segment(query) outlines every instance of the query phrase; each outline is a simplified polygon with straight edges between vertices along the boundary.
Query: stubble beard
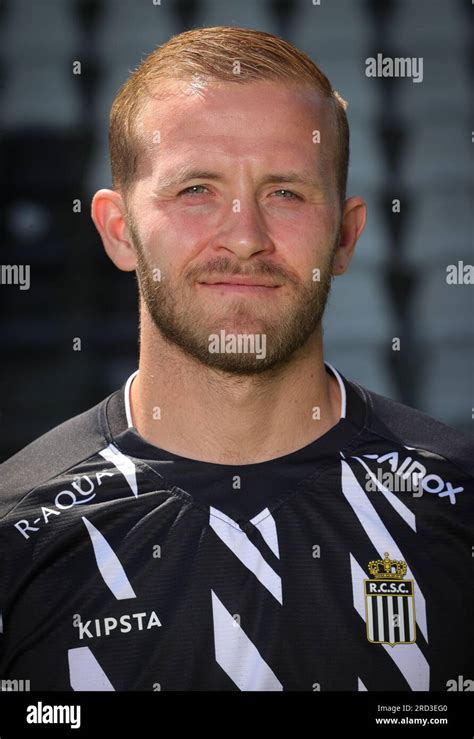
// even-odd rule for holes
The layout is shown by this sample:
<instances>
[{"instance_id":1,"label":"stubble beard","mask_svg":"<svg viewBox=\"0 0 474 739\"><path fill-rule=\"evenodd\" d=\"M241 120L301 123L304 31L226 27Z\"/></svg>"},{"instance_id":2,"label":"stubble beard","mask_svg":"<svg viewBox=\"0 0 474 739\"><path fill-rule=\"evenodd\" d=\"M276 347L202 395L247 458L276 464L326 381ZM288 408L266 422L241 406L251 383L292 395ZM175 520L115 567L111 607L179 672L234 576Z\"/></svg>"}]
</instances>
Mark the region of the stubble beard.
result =
<instances>
[{"instance_id":1,"label":"stubble beard","mask_svg":"<svg viewBox=\"0 0 474 739\"><path fill-rule=\"evenodd\" d=\"M170 284L165 275L161 280L154 279L157 273L156 266L150 263L133 220L129 217L129 228L137 254L137 264L136 273L140 295L154 325L164 339L207 367L225 373L242 376L276 372L292 361L296 352L302 351L319 327L328 301L332 280L332 269L337 238L331 246L326 263L320 267L320 279L305 285L291 275L285 274L283 280L281 271L266 263L260 263L252 276L272 275L287 287L277 289L290 290L294 296L293 302L276 297L254 298L263 303L267 300L276 306L283 305L272 320L269 316L272 310L271 305L256 310L251 296L216 297L217 305L220 299L229 306L219 315L205 315L196 292L204 288L196 287L197 275L192 269L185 275L185 287ZM259 358L255 353L223 352L214 353L209 350L210 335L217 334L222 330L235 334L264 334L266 338L265 356ZM219 257L211 262L212 275L215 280L217 274L244 274L226 257ZM203 277L203 269L199 266L199 277ZM204 272L207 279L209 274L209 269Z\"/></svg>"}]
</instances>

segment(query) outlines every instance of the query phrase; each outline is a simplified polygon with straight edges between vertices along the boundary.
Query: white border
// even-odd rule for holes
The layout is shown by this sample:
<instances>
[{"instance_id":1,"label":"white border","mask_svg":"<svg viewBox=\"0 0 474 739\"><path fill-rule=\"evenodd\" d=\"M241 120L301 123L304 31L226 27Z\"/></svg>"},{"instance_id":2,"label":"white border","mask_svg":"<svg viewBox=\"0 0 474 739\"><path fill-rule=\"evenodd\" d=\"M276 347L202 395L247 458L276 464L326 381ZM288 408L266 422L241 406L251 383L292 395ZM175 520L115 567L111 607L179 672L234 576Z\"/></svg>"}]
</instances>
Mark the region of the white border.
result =
<instances>
[{"instance_id":1,"label":"white border","mask_svg":"<svg viewBox=\"0 0 474 739\"><path fill-rule=\"evenodd\" d=\"M324 361L325 365L331 369L335 376L339 384L341 395L341 413L340 418L346 418L346 391L344 383L340 375L337 370L333 366L333 365L326 361Z\"/></svg>"},{"instance_id":2,"label":"white border","mask_svg":"<svg viewBox=\"0 0 474 739\"><path fill-rule=\"evenodd\" d=\"M125 409L128 427L129 428L133 428L133 421L131 412L130 397L130 390L131 384L134 378L138 373L138 369L134 372L133 372L127 380L124 391Z\"/></svg>"}]
</instances>

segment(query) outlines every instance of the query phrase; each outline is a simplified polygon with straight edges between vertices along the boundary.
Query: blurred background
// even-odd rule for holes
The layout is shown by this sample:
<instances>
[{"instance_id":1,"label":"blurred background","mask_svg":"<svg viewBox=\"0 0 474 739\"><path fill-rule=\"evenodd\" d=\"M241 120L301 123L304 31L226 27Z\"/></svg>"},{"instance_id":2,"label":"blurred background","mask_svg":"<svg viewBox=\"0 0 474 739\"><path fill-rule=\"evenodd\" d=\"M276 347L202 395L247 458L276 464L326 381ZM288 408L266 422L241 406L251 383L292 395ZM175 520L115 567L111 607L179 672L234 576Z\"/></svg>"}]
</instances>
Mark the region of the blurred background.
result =
<instances>
[{"instance_id":1,"label":"blurred background","mask_svg":"<svg viewBox=\"0 0 474 739\"><path fill-rule=\"evenodd\" d=\"M1 265L30 265L31 288L22 291L17 285L0 284L1 340L0 461L60 422L91 407L119 386L138 365L138 311L134 273L120 273L108 259L90 216L90 200L97 189L111 186L107 144L109 108L121 84L147 54L175 34L198 26L235 25L274 32L307 52L349 104L347 113L351 130L351 160L347 196L359 194L368 202L368 221L347 274L335 279L325 321L325 358L348 377L377 392L417 408L457 428L472 432L474 421L474 285L447 285L446 266L473 263L472 74L474 55L471 0L319 0L228 0L83 0L4 0L0 6L0 195ZM392 57L423 57L423 82L415 83L409 78L367 78L366 59L381 54ZM82 351L73 351L73 337L81 337ZM401 351L392 351L392 337L400 337ZM401 212L392 213L392 199L400 199ZM81 74L72 74L74 60L81 62Z\"/></svg>"}]
</instances>

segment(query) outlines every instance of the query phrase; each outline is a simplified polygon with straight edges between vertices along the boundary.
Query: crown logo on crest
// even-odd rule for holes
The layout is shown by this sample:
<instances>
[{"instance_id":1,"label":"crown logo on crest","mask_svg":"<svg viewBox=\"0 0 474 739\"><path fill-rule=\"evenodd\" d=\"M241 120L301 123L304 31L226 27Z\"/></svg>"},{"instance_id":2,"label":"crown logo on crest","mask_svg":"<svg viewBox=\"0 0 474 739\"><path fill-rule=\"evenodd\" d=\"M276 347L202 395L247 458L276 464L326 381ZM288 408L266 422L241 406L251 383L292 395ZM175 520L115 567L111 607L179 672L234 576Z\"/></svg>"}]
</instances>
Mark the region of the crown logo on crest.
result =
<instances>
[{"instance_id":1,"label":"crown logo on crest","mask_svg":"<svg viewBox=\"0 0 474 739\"><path fill-rule=\"evenodd\" d=\"M374 560L370 561L368 565L368 569L372 577L379 579L402 579L407 571L407 565L405 561L401 560L390 560L388 552L384 552L384 559Z\"/></svg>"}]
</instances>

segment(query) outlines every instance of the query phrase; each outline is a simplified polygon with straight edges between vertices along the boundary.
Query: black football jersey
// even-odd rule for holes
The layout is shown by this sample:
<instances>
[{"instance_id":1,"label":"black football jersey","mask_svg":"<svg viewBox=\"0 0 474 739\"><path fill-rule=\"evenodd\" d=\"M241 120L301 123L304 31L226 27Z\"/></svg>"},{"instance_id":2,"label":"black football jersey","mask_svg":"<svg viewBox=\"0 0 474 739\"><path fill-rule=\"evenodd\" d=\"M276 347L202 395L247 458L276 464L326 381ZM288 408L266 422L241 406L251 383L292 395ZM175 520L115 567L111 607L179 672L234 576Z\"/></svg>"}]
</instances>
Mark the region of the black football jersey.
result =
<instances>
[{"instance_id":1,"label":"black football jersey","mask_svg":"<svg viewBox=\"0 0 474 739\"><path fill-rule=\"evenodd\" d=\"M416 410L379 395L349 380L326 362L326 370L335 374L341 389L341 420L313 443L282 457L247 465L212 464L175 455L148 443L132 425L129 397L132 375L124 385L92 408L49 431L0 465L0 681L27 681L31 691L196 691L445 691L460 681L474 680L474 439Z\"/></svg>"}]
</instances>

